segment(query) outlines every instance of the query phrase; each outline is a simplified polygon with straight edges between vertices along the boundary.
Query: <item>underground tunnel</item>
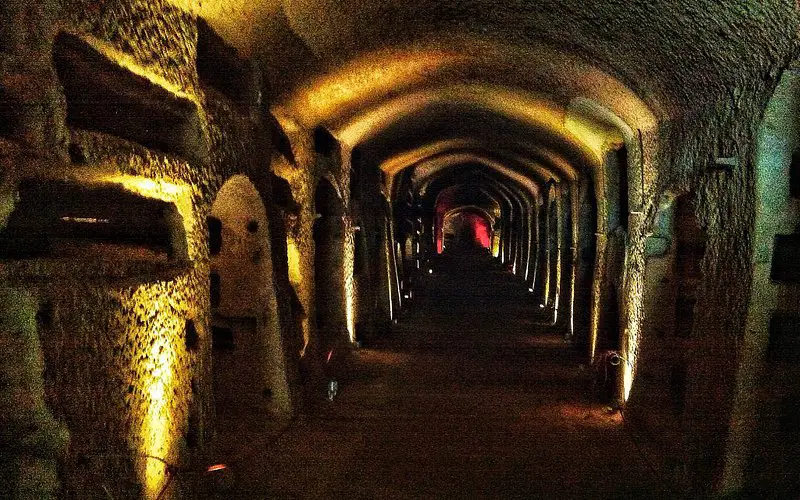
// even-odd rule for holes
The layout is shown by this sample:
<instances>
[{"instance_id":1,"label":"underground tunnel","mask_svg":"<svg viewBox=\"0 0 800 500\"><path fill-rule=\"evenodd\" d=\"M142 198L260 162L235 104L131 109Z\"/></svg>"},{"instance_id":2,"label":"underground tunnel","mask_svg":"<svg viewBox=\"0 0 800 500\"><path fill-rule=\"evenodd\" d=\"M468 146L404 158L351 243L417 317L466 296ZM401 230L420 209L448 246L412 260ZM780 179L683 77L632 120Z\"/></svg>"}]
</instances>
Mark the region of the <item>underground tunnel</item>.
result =
<instances>
[{"instance_id":1,"label":"underground tunnel","mask_svg":"<svg viewBox=\"0 0 800 500\"><path fill-rule=\"evenodd\" d=\"M586 4L577 0L509 1L157 0L14 0L0 4L0 348L0 498L65 498L797 498L800 494L800 14L794 2L635 1Z\"/></svg>"}]
</instances>

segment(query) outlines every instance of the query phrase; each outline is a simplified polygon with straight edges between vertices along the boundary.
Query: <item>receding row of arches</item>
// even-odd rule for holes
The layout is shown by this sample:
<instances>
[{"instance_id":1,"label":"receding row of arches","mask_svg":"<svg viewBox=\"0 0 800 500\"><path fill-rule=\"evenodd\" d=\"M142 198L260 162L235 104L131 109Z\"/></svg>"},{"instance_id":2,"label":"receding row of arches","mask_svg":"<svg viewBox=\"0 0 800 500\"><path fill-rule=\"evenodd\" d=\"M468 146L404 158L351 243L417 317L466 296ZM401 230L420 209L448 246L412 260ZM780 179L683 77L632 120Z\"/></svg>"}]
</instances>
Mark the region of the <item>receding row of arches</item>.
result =
<instances>
[{"instance_id":1,"label":"receding row of arches","mask_svg":"<svg viewBox=\"0 0 800 500\"><path fill-rule=\"evenodd\" d=\"M382 5L354 17L348 29L324 17L311 23L312 1L275 10L187 5L198 2L149 2L136 8L83 8L79 2L32 10L22 4L0 11L10 15L8 30L0 30L4 56L10 59L0 75L0 146L4 172L0 183L1 341L26 333L24 353L0 364L9 370L23 358L38 385L15 379L0 391L17 391L39 405L13 422L20 434L29 415L52 408L75 435L71 462L66 465L67 492L79 491L94 480L80 466L100 455L113 466L93 466L107 476L139 483L154 498L177 468L165 466L202 455L203 437L231 453L246 445L250 430L284 419L330 398L330 381L345 384L349 354L386 334L414 306L420 284L442 255L469 248L492 257L529 292L539 326L575 347L584 364L604 373L596 395L669 445L662 454L678 481L693 494L797 492L800 79L796 66L796 37L787 32L794 12L776 1L769 12L719 7L698 10L707 22L661 23L686 15L668 1L657 8L645 2L599 8L590 15L558 2L538 12ZM240 57L214 27L227 24L230 39L266 37L286 52L252 49L261 42L246 42L250 62ZM232 12L272 16L247 35L232 34ZM384 28L401 14L406 22L419 12L437 14L413 21L414 31ZM708 27L735 24L760 29L725 31L736 43L718 45L719 31ZM627 29L637 17L648 21L652 38ZM24 443L21 464L41 451ZM618 35L596 28L621 21ZM106 443L122 459L97 451ZM575 30L560 30L561 22L575 23ZM356 33L382 34L358 41Z\"/></svg>"}]
</instances>

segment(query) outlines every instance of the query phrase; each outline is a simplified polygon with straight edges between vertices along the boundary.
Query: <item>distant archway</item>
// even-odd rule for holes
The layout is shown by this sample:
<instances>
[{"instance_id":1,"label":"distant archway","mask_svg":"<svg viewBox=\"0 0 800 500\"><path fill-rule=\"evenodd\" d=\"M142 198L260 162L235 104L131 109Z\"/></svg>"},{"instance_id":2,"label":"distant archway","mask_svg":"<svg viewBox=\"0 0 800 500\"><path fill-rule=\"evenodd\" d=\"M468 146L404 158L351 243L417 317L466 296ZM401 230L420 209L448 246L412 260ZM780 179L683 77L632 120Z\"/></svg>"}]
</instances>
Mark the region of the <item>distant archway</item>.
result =
<instances>
[{"instance_id":1,"label":"distant archway","mask_svg":"<svg viewBox=\"0 0 800 500\"><path fill-rule=\"evenodd\" d=\"M478 248L489 249L491 244L492 224L487 218L486 215L477 210L460 210L456 209L446 214L443 224L444 236L444 249L449 250L463 248Z\"/></svg>"}]
</instances>

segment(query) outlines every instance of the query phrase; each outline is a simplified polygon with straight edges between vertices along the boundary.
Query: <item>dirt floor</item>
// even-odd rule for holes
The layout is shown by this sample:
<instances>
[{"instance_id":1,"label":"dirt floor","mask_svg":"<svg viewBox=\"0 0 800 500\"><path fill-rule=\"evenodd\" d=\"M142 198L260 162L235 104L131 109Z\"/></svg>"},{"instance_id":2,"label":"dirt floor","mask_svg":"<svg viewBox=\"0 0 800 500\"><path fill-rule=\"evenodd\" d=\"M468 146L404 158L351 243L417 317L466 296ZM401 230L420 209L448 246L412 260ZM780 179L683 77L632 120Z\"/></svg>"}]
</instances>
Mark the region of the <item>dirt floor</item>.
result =
<instances>
[{"instance_id":1,"label":"dirt floor","mask_svg":"<svg viewBox=\"0 0 800 500\"><path fill-rule=\"evenodd\" d=\"M284 431L243 443L239 458L216 483L217 498L380 499L441 498L672 498L656 473L649 466L619 417L596 400L592 373L579 353L540 323L539 308L523 283L487 256L470 254L443 258L434 263L434 272L417 285L414 303L388 335L359 349L335 399L298 418Z\"/></svg>"}]
</instances>

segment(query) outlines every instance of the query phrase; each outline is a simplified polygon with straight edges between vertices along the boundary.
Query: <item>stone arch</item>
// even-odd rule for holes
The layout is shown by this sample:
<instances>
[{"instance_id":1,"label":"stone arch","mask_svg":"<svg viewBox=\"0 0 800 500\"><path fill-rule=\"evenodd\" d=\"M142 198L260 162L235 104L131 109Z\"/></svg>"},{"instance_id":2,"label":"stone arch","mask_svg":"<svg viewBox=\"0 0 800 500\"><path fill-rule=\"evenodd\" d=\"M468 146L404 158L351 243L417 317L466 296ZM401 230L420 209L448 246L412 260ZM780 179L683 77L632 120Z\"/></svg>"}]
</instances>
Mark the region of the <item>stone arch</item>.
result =
<instances>
[{"instance_id":1,"label":"stone arch","mask_svg":"<svg viewBox=\"0 0 800 500\"><path fill-rule=\"evenodd\" d=\"M235 175L226 181L217 194L211 208L209 219L219 232L215 242L218 247L213 249L210 262L212 355L212 377L219 442L222 447L236 446L247 433L247 429L237 429L241 421L256 425L270 415L285 415L291 411L291 399L283 341L280 330L272 267L270 233L266 209L258 190L245 175ZM238 437L239 441L226 439L228 432Z\"/></svg>"},{"instance_id":2,"label":"stone arch","mask_svg":"<svg viewBox=\"0 0 800 500\"><path fill-rule=\"evenodd\" d=\"M558 308L558 290L560 286L560 268L559 241L560 233L559 229L561 208L559 199L560 195L559 190L555 183L551 183L547 191L546 208L546 219L542 221L545 225L545 263L546 267L545 278L544 303L546 307Z\"/></svg>"},{"instance_id":3,"label":"stone arch","mask_svg":"<svg viewBox=\"0 0 800 500\"><path fill-rule=\"evenodd\" d=\"M447 229L449 225L453 225L454 243L456 247L474 246L477 242L483 248L489 250L491 243L492 217L484 210L479 207L469 206L463 207L458 207L447 212L444 217L443 225L445 229L445 236L449 231Z\"/></svg>"}]
</instances>

